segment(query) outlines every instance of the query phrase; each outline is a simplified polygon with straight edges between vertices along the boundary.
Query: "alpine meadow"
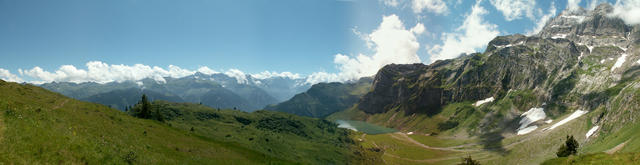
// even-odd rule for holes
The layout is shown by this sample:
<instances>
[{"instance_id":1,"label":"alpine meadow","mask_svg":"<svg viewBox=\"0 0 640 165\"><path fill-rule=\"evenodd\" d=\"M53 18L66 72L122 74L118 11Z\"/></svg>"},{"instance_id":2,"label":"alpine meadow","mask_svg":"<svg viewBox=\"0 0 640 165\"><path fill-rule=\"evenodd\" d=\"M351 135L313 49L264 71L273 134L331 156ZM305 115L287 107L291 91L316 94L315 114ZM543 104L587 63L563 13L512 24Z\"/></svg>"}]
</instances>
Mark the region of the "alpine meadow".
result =
<instances>
[{"instance_id":1,"label":"alpine meadow","mask_svg":"<svg viewBox=\"0 0 640 165\"><path fill-rule=\"evenodd\" d=\"M216 1L194 0L184 1L162 0L59 0L0 0L0 147L0 164L356 164L516 165L640 164L640 0L556 0L552 1L496 0L454 1L450 0L222 0Z\"/></svg>"}]
</instances>

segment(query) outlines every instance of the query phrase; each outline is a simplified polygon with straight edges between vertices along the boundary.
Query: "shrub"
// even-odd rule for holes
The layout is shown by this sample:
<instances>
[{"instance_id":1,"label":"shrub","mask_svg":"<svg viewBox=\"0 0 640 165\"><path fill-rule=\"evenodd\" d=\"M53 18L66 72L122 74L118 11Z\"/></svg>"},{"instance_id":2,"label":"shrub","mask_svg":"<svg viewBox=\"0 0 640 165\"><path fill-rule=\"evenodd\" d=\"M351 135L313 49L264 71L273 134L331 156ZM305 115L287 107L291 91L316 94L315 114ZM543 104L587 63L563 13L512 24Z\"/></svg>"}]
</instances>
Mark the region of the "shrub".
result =
<instances>
[{"instance_id":1,"label":"shrub","mask_svg":"<svg viewBox=\"0 0 640 165\"><path fill-rule=\"evenodd\" d=\"M136 156L135 152L131 151L129 152L123 156L123 160L129 164L133 164L136 160L137 158L137 154Z\"/></svg>"},{"instance_id":2,"label":"shrub","mask_svg":"<svg viewBox=\"0 0 640 165\"><path fill-rule=\"evenodd\" d=\"M578 142L575 139L572 135L571 136L567 136L567 140L565 141L565 145L561 146L556 154L559 157L566 157L570 155L575 155L577 154L577 150L579 146Z\"/></svg>"},{"instance_id":3,"label":"shrub","mask_svg":"<svg viewBox=\"0 0 640 165\"><path fill-rule=\"evenodd\" d=\"M448 121L440 123L438 123L438 130L443 131L448 130L454 128L459 125L459 123L455 121L452 121L448 120Z\"/></svg>"},{"instance_id":4,"label":"shrub","mask_svg":"<svg viewBox=\"0 0 640 165\"><path fill-rule=\"evenodd\" d=\"M462 158L462 162L457 165L480 165L479 161L475 160L474 161L470 155L468 157Z\"/></svg>"}]
</instances>

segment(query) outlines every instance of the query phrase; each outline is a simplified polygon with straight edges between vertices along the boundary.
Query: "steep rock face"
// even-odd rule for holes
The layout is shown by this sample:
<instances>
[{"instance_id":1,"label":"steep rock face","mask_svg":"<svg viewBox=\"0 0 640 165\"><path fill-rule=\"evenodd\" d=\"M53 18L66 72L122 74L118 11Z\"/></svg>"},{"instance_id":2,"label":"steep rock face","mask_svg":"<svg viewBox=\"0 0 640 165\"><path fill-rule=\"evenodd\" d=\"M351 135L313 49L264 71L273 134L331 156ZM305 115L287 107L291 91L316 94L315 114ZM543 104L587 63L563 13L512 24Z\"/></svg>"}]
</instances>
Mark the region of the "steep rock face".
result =
<instances>
[{"instance_id":1,"label":"steep rock face","mask_svg":"<svg viewBox=\"0 0 640 165\"><path fill-rule=\"evenodd\" d=\"M567 40L544 39L537 37L527 37L520 35L498 37L490 42L486 52L482 54L474 54L452 60L438 61L430 65L417 64L403 65L389 65L382 68L376 76L372 87L372 91L364 96L359 105L360 109L368 113L382 113L395 108L402 109L406 114L417 113L425 113L429 115L436 114L441 106L451 102L473 101L495 96L501 96L511 89L528 89L540 91L540 96L545 96L553 93L545 88L564 77L569 75L568 71L576 64L581 53L576 45Z\"/></svg>"},{"instance_id":2,"label":"steep rock face","mask_svg":"<svg viewBox=\"0 0 640 165\"><path fill-rule=\"evenodd\" d=\"M633 27L626 25L623 20L608 15L613 10L612 6L607 3L603 3L595 8L594 10L586 11L583 9L576 11L565 11L555 18L548 22L538 36L545 38L563 38L571 40L579 44L588 45L600 45L605 44L618 45L624 47L628 46L629 43L627 39L631 36L631 31Z\"/></svg>"},{"instance_id":3,"label":"steep rock face","mask_svg":"<svg viewBox=\"0 0 640 165\"><path fill-rule=\"evenodd\" d=\"M398 65L393 64L383 67L376 75L370 92L359 101L357 109L366 113L365 120L398 128L410 128L416 114L437 115L448 105L462 106L491 97L495 98L495 103L488 103L491 107L476 107L473 112L477 113L470 123L476 122L480 129L478 133L514 131L520 114L533 107L542 107L549 117L555 118L576 110L584 110L591 111L602 108L606 111L596 121L609 121L608 125L635 122L634 117L640 114L635 112L630 115L626 112L631 106L618 106L620 101L627 105L635 105L634 99L640 80L640 51L636 48L640 43L640 25L628 25L621 19L609 15L613 8L609 5L604 3L593 10L566 11L550 21L540 33L532 36L516 35L498 36L488 43L485 52L466 55L453 59L435 62L429 65L418 64ZM404 113L406 124L389 123L396 115L395 111Z\"/></svg>"},{"instance_id":4,"label":"steep rock face","mask_svg":"<svg viewBox=\"0 0 640 165\"><path fill-rule=\"evenodd\" d=\"M343 110L350 107L357 102L364 93L368 92L372 82L372 78L366 77L354 82L337 83L339 82L327 83L319 83L314 85L307 91L296 95L289 100L275 105L266 106L264 109L289 113L304 116L323 118L335 112Z\"/></svg>"},{"instance_id":5,"label":"steep rock face","mask_svg":"<svg viewBox=\"0 0 640 165\"><path fill-rule=\"evenodd\" d=\"M360 109L361 109L368 113L381 113L394 107L404 105L405 102L420 103L423 104L414 104L408 105L407 109L426 108L423 106L439 106L441 103L441 98L442 90L439 88L440 84L440 76L434 74L435 68L440 65L435 64L431 66L426 66L422 64L416 64L402 65L392 64L384 67L376 74L372 86L372 91L365 95L360 102ZM424 90L414 90L408 87L417 81L417 80L423 72L427 72L424 78L433 83L427 83L431 86L421 88ZM411 96L415 94L419 95L418 100L412 100ZM446 62L436 62L439 63L448 63Z\"/></svg>"}]
</instances>

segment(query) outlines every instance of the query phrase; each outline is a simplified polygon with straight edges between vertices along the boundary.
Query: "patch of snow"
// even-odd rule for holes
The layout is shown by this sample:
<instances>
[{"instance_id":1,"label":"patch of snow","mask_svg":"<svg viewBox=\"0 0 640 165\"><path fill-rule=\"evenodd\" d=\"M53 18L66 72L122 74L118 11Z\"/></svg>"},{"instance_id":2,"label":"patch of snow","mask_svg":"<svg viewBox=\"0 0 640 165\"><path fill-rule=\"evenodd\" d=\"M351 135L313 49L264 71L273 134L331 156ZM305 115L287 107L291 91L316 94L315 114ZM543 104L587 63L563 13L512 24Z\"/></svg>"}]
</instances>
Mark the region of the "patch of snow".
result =
<instances>
[{"instance_id":1,"label":"patch of snow","mask_svg":"<svg viewBox=\"0 0 640 165\"><path fill-rule=\"evenodd\" d=\"M355 131L359 131L349 123L345 121L341 120L337 120L336 123L337 123L339 128L343 128L350 129Z\"/></svg>"},{"instance_id":2,"label":"patch of snow","mask_svg":"<svg viewBox=\"0 0 640 165\"><path fill-rule=\"evenodd\" d=\"M588 138L594 133L598 130L599 126L595 126L589 130L586 134L586 136L585 134L586 138Z\"/></svg>"},{"instance_id":3,"label":"patch of snow","mask_svg":"<svg viewBox=\"0 0 640 165\"><path fill-rule=\"evenodd\" d=\"M605 59L603 59L599 62L602 64L607 60Z\"/></svg>"},{"instance_id":4,"label":"patch of snow","mask_svg":"<svg viewBox=\"0 0 640 165\"><path fill-rule=\"evenodd\" d=\"M553 122L553 120L549 119L550 120L547 120L544 122L548 124Z\"/></svg>"},{"instance_id":5,"label":"patch of snow","mask_svg":"<svg viewBox=\"0 0 640 165\"><path fill-rule=\"evenodd\" d=\"M495 45L493 46L499 49L505 48L508 47L516 46L524 44L524 41L521 41L515 44L501 45Z\"/></svg>"},{"instance_id":6,"label":"patch of snow","mask_svg":"<svg viewBox=\"0 0 640 165\"><path fill-rule=\"evenodd\" d=\"M550 38L553 38L551 39L565 38L566 38L568 34L556 34Z\"/></svg>"},{"instance_id":7,"label":"patch of snow","mask_svg":"<svg viewBox=\"0 0 640 165\"><path fill-rule=\"evenodd\" d=\"M519 129L517 133L517 135L522 135L527 134L537 129L539 127L534 125L532 126L530 126L523 129Z\"/></svg>"},{"instance_id":8,"label":"patch of snow","mask_svg":"<svg viewBox=\"0 0 640 165\"><path fill-rule=\"evenodd\" d=\"M584 54L584 52L581 52L579 57L578 58L579 61L583 56Z\"/></svg>"},{"instance_id":9,"label":"patch of snow","mask_svg":"<svg viewBox=\"0 0 640 165\"><path fill-rule=\"evenodd\" d=\"M622 56L618 58L616 62L611 69L611 71L615 70L617 68L621 67L622 65L626 60L627 54L622 54Z\"/></svg>"},{"instance_id":10,"label":"patch of snow","mask_svg":"<svg viewBox=\"0 0 640 165\"><path fill-rule=\"evenodd\" d=\"M594 47L595 46L587 46L587 48L588 48L590 53L591 53Z\"/></svg>"},{"instance_id":11,"label":"patch of snow","mask_svg":"<svg viewBox=\"0 0 640 165\"><path fill-rule=\"evenodd\" d=\"M483 100L480 100L473 104L475 107L476 105L476 107L486 103L494 101L494 97L489 97L491 98L487 98Z\"/></svg>"},{"instance_id":12,"label":"patch of snow","mask_svg":"<svg viewBox=\"0 0 640 165\"><path fill-rule=\"evenodd\" d=\"M411 135L415 133L413 132L408 132L407 135Z\"/></svg>"},{"instance_id":13,"label":"patch of snow","mask_svg":"<svg viewBox=\"0 0 640 165\"><path fill-rule=\"evenodd\" d=\"M522 45L526 42L523 41L521 41L517 43L514 45L510 45L512 44L507 45L507 47L514 46Z\"/></svg>"},{"instance_id":14,"label":"patch of snow","mask_svg":"<svg viewBox=\"0 0 640 165\"><path fill-rule=\"evenodd\" d=\"M622 47L620 46L616 46L618 47L625 52L627 51L627 48Z\"/></svg>"},{"instance_id":15,"label":"patch of snow","mask_svg":"<svg viewBox=\"0 0 640 165\"><path fill-rule=\"evenodd\" d=\"M584 21L585 17L586 16L574 15L563 15L560 17L566 18L573 19L577 21L578 23L582 23Z\"/></svg>"},{"instance_id":16,"label":"patch of snow","mask_svg":"<svg viewBox=\"0 0 640 165\"><path fill-rule=\"evenodd\" d=\"M637 63L640 64L640 60L638 60Z\"/></svg>"},{"instance_id":17,"label":"patch of snow","mask_svg":"<svg viewBox=\"0 0 640 165\"><path fill-rule=\"evenodd\" d=\"M567 123L568 122L581 116L587 113L587 111L577 110L577 111L573 113L568 117L562 120L557 123L556 123L547 129L551 130L560 126Z\"/></svg>"},{"instance_id":18,"label":"patch of snow","mask_svg":"<svg viewBox=\"0 0 640 165\"><path fill-rule=\"evenodd\" d=\"M145 84L143 82L139 81L138 81L135 83L139 86L137 87L141 87Z\"/></svg>"},{"instance_id":19,"label":"patch of snow","mask_svg":"<svg viewBox=\"0 0 640 165\"><path fill-rule=\"evenodd\" d=\"M520 126L518 129L518 135L525 134L537 129L537 126L532 126L530 127L529 125L539 120L546 118L546 115L543 109L544 108L531 108L531 109L521 115L522 118L520 122L519 121Z\"/></svg>"}]
</instances>

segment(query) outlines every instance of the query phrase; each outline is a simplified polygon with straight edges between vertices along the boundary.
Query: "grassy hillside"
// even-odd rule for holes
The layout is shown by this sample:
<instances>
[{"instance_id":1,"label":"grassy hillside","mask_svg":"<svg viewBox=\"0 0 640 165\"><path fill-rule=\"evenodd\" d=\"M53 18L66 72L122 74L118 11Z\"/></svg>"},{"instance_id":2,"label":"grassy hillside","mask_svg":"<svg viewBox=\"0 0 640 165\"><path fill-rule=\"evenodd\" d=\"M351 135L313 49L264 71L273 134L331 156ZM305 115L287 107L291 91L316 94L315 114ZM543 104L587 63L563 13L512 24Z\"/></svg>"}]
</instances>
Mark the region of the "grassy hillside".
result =
<instances>
[{"instance_id":1,"label":"grassy hillside","mask_svg":"<svg viewBox=\"0 0 640 165\"><path fill-rule=\"evenodd\" d=\"M323 118L335 112L341 111L350 107L358 101L359 101L361 96L368 92L371 85L372 79L367 77L365 77L356 82L350 83L340 83L336 82L330 83L321 83L313 85L310 89L303 93L298 94L289 100L275 105L266 106L265 109L289 113L304 116Z\"/></svg>"},{"instance_id":2,"label":"grassy hillside","mask_svg":"<svg viewBox=\"0 0 640 165\"><path fill-rule=\"evenodd\" d=\"M117 110L101 105L74 100L38 87L0 81L0 107L2 111L0 115L1 122L0 145L0 162L27 164L57 162L55 163L94 164L104 163L111 164L123 164L127 162L145 164L168 164L185 163L189 164L204 163L228 163L232 162L245 163L275 162L286 163L286 162L239 146L235 144L224 143L211 139L202 138L189 132L171 128L156 121L137 119Z\"/></svg>"},{"instance_id":3,"label":"grassy hillside","mask_svg":"<svg viewBox=\"0 0 640 165\"><path fill-rule=\"evenodd\" d=\"M127 114L101 105L74 100L38 87L0 81L0 147L0 162L24 164L58 163L83 164L123 164L128 163L143 164L289 164L297 162L316 163L332 161L339 164L350 162L362 163L362 156L372 152L347 153L348 157L342 157L330 160L314 160L312 155L337 155L332 152L341 152L340 147L345 147L345 151L358 145L353 142L343 145L323 144L314 142L319 135L327 132L313 132L319 129L308 129L306 142L292 141L296 146L282 145L276 144L295 135L273 130L257 131L249 131L250 127L227 120L239 120L231 115L247 119L263 119L269 115L278 116L282 114L243 113L236 111L226 111L218 116L223 120L212 122L196 119L188 121L191 117L175 118L164 123L152 120L134 118ZM262 149L250 146L241 135L256 134L254 141L270 138L271 145ZM291 156L281 156L263 151L269 149L276 154L290 152L276 146L306 148L295 150L303 153ZM335 132L343 134L328 137L339 138L343 141L349 141L350 132L335 128ZM337 149L326 153L305 153L316 148ZM300 118L295 120L304 123L314 123L323 121ZM338 139L324 139L328 142L338 142ZM207 133L207 129L219 130L214 133ZM330 122L325 129L333 128ZM191 113L187 110L181 111L184 114ZM305 159L298 156L310 156ZM222 138L217 136L224 134ZM304 144L316 144L308 146ZM192 126L194 131L190 131Z\"/></svg>"},{"instance_id":4,"label":"grassy hillside","mask_svg":"<svg viewBox=\"0 0 640 165\"><path fill-rule=\"evenodd\" d=\"M192 132L197 135L208 138L217 139L229 143L233 143L274 157L306 164L338 164L346 162L356 163L363 158L362 154L374 154L361 149L357 142L353 140L354 132L340 128L336 124L326 120L303 117L272 111L258 111L250 113L232 110L220 110L201 105L188 103L173 103L162 101L156 101L151 104L151 112L158 112L168 124L175 128Z\"/></svg>"},{"instance_id":5,"label":"grassy hillside","mask_svg":"<svg viewBox=\"0 0 640 165\"><path fill-rule=\"evenodd\" d=\"M591 154L576 156L567 157L561 158L557 158L545 161L542 165L583 165L581 164L588 165L621 165L636 164L640 164L640 153L622 153L614 154L598 153Z\"/></svg>"},{"instance_id":6,"label":"grassy hillside","mask_svg":"<svg viewBox=\"0 0 640 165\"><path fill-rule=\"evenodd\" d=\"M109 91L111 92L101 93L81 99L83 100L108 106L115 109L124 110L128 107L136 104L139 100L142 94L146 94L151 100L163 100L175 102L185 102L180 97L166 93L161 93L150 90L134 88L128 88L130 89L117 90Z\"/></svg>"}]
</instances>

